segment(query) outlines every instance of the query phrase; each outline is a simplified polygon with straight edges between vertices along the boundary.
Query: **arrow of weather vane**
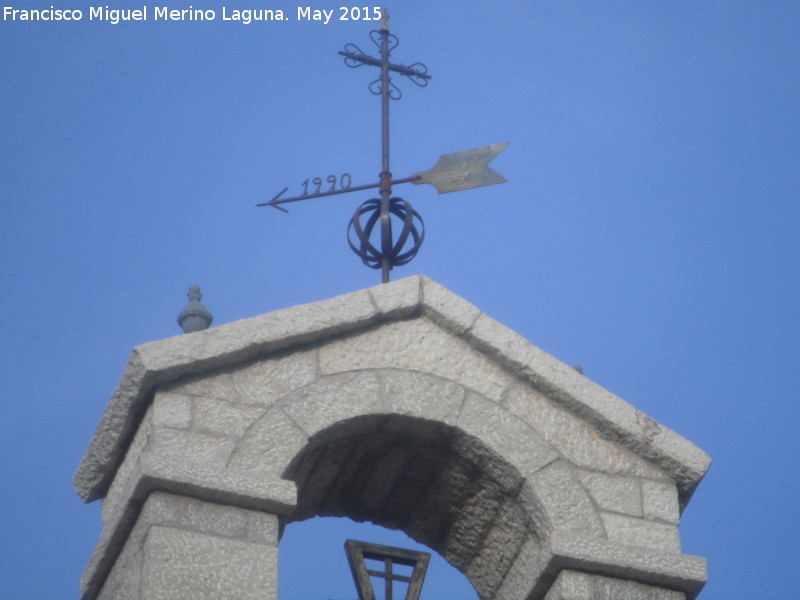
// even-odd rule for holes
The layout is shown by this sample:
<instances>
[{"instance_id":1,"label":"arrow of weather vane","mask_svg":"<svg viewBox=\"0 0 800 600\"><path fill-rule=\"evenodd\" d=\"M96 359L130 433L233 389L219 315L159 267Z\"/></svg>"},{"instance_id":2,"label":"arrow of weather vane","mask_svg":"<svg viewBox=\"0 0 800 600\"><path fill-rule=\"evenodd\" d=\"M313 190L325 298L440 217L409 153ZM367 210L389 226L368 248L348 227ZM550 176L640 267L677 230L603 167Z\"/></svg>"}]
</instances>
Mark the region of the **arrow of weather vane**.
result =
<instances>
[{"instance_id":1,"label":"arrow of weather vane","mask_svg":"<svg viewBox=\"0 0 800 600\"><path fill-rule=\"evenodd\" d=\"M441 194L507 182L507 180L487 166L509 143L501 143L466 151L442 155L432 168L403 179L391 180L392 186L403 183L430 184ZM271 206L288 213L281 205L287 203L381 187L380 182L353 187L349 184L336 189L336 182L334 178L328 180L333 189L318 192L306 193L293 197L281 198L288 191L287 187L268 202L260 203L256 206Z\"/></svg>"},{"instance_id":2,"label":"arrow of weather vane","mask_svg":"<svg viewBox=\"0 0 800 600\"><path fill-rule=\"evenodd\" d=\"M289 189L285 188L268 202L259 203L258 206L271 206L284 212L288 212L281 204L377 188L380 192L380 198L366 201L357 208L348 226L348 244L367 267L382 270L382 282L388 282L391 268L409 263L417 253L424 239L424 221L405 199L391 197L392 186L407 183L433 185L440 194L506 182L507 180L487 166L509 143L495 144L471 150L442 155L432 168L401 179L392 179L389 167L389 99L397 100L403 95L388 75L391 71L407 77L418 86L425 87L430 79L425 66L421 63L405 66L389 62L390 53L399 43L399 39L388 31L388 13L383 9L380 30L370 32L370 37L380 52L380 59L364 54L355 44L347 44L344 51L339 51L348 67L357 68L366 65L380 67L381 76L369 85L369 91L381 97L382 115L382 168L377 183L353 186L350 175L346 173L339 178L327 176L328 189L324 190L322 178L303 181L303 194L291 197L282 197ZM403 225L396 239L392 232L392 215ZM380 242L376 245L371 242L373 232L379 224Z\"/></svg>"}]
</instances>

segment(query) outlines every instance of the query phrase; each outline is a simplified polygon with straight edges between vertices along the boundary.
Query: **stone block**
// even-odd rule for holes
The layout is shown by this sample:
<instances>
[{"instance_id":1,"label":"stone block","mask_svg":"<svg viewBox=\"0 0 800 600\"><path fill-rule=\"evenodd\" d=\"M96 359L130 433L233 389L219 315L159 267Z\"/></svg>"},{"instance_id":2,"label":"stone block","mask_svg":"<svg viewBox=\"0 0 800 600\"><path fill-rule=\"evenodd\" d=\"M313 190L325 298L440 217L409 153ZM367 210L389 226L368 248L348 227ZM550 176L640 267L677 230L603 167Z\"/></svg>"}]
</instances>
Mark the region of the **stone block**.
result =
<instances>
[{"instance_id":1,"label":"stone block","mask_svg":"<svg viewBox=\"0 0 800 600\"><path fill-rule=\"evenodd\" d=\"M400 413L395 413L380 417L375 422L380 431L388 434L392 434L411 439L420 444L424 442L439 446L452 438L454 431L450 425L445 422L425 417L420 418ZM440 408L434 407L419 407L430 415L437 412ZM397 406L399 411L406 410L401 402ZM449 409L443 408L441 414L449 413ZM388 412L389 408L384 401L384 407ZM383 379L383 373L380 378Z\"/></svg>"},{"instance_id":2,"label":"stone block","mask_svg":"<svg viewBox=\"0 0 800 600\"><path fill-rule=\"evenodd\" d=\"M151 526L145 545L145 559L142 570L143 600L260 600L277 597L277 548L162 526Z\"/></svg>"},{"instance_id":3,"label":"stone block","mask_svg":"<svg viewBox=\"0 0 800 600\"><path fill-rule=\"evenodd\" d=\"M685 593L632 581L578 572L564 569L560 572L555 582L545 597L545 600L685 600Z\"/></svg>"},{"instance_id":4,"label":"stone block","mask_svg":"<svg viewBox=\"0 0 800 600\"><path fill-rule=\"evenodd\" d=\"M580 417L538 391L527 386L518 385L511 387L502 402L510 412L532 427L563 456L575 465L587 469L616 474L627 474L658 479L667 477L663 470L653 463L638 456L626 447L604 438L597 429Z\"/></svg>"},{"instance_id":5,"label":"stone block","mask_svg":"<svg viewBox=\"0 0 800 600\"><path fill-rule=\"evenodd\" d=\"M305 481L298 481L298 488L301 492L296 519L301 515L306 518L314 517L317 509L326 509L325 502L330 487L337 479L344 463L349 453L356 444L353 439L334 440L319 452L312 450L304 456L301 470L306 472ZM323 512L323 516L333 516ZM312 464L309 469L305 464Z\"/></svg>"},{"instance_id":6,"label":"stone block","mask_svg":"<svg viewBox=\"0 0 800 600\"><path fill-rule=\"evenodd\" d=\"M180 536L186 534L194 540L201 540L210 550L224 546L219 540L234 542L227 546L229 566L241 574L247 571L248 553L240 549L247 547L264 559L261 565L274 580L276 573L277 549L279 527L277 515L225 504L219 504L159 491L143 492L142 507L134 521L123 533L123 547L110 543L99 545L82 582L81 597L85 600L97 598L104 600L163 598L250 598L251 596L226 595L206 596L206 593L220 593L212 581L205 591L187 587L200 595L188 596L172 584L183 579L180 570L204 562L196 552L198 544L182 544ZM153 554L147 546L150 532L160 527L165 531L178 532L171 545L173 556ZM213 573L216 563L215 552L205 555L208 560L204 563ZM161 563L161 574L152 580L149 568L155 562ZM175 579L170 579L169 571L176 566ZM104 539L110 538L107 528L104 532ZM268 579L259 583L269 585Z\"/></svg>"},{"instance_id":7,"label":"stone block","mask_svg":"<svg viewBox=\"0 0 800 600\"><path fill-rule=\"evenodd\" d=\"M116 473L102 504L102 521L107 524L118 519L127 502L135 481L139 477L141 458L143 454L150 445L153 433L153 410L152 405L142 419L140 426L127 450L123 461Z\"/></svg>"},{"instance_id":8,"label":"stone block","mask_svg":"<svg viewBox=\"0 0 800 600\"><path fill-rule=\"evenodd\" d=\"M144 550L139 547L128 546L117 559L114 565L97 597L98 600L141 600L141 574Z\"/></svg>"},{"instance_id":9,"label":"stone block","mask_svg":"<svg viewBox=\"0 0 800 600\"><path fill-rule=\"evenodd\" d=\"M155 427L162 427L182 429L189 429L192 422L192 415L191 396L179 393L165 392L156 392L153 404L153 423Z\"/></svg>"},{"instance_id":10,"label":"stone block","mask_svg":"<svg viewBox=\"0 0 800 600\"><path fill-rule=\"evenodd\" d=\"M513 564L505 576L500 588L495 596L496 600L526 600L530 597L532 589L542 576L545 566L550 558L548 552L542 548L541 542L532 535L527 538L517 554Z\"/></svg>"},{"instance_id":11,"label":"stone block","mask_svg":"<svg viewBox=\"0 0 800 600\"><path fill-rule=\"evenodd\" d=\"M476 320L469 332L468 337L476 347L496 358L505 366L518 371L530 362L531 358L552 358L534 346L526 339L511 329L488 316L482 313Z\"/></svg>"},{"instance_id":12,"label":"stone block","mask_svg":"<svg viewBox=\"0 0 800 600\"><path fill-rule=\"evenodd\" d=\"M642 496L639 479L632 477L605 475L607 474L576 470L576 475L598 506L602 509L638 517L642 517Z\"/></svg>"},{"instance_id":13,"label":"stone block","mask_svg":"<svg viewBox=\"0 0 800 600\"><path fill-rule=\"evenodd\" d=\"M324 378L284 398L281 402L281 407L309 437L334 424L354 417L381 412L380 382L376 373L365 371L359 372L348 372Z\"/></svg>"},{"instance_id":14,"label":"stone block","mask_svg":"<svg viewBox=\"0 0 800 600\"><path fill-rule=\"evenodd\" d=\"M597 600L594 593L593 576L585 573L567 570L562 570L543 600ZM628 600L626 598L621 597L615 600Z\"/></svg>"},{"instance_id":15,"label":"stone block","mask_svg":"<svg viewBox=\"0 0 800 600\"><path fill-rule=\"evenodd\" d=\"M463 461L451 457L451 463L441 464L436 470L436 475L418 495L414 502L403 508L409 514L407 520L400 524L400 528L413 538L431 547L440 547L446 538L449 527L456 515L474 489L472 485L476 475L474 468Z\"/></svg>"},{"instance_id":16,"label":"stone block","mask_svg":"<svg viewBox=\"0 0 800 600\"><path fill-rule=\"evenodd\" d=\"M526 520L519 507L514 501L509 499L503 505L498 512L498 516L483 541L483 545L469 565L465 572L480 596L484 598L494 597L522 547L529 537L530 533L525 526Z\"/></svg>"},{"instance_id":17,"label":"stone block","mask_svg":"<svg viewBox=\"0 0 800 600\"><path fill-rule=\"evenodd\" d=\"M103 533L86 571L85 580L96 582L110 566L121 547L133 524L139 505L155 490L167 491L221 504L285 515L293 511L296 504L296 489L292 482L272 477L251 477L246 474L220 470L194 462L181 462L171 459L164 461L146 452L137 463L137 468L126 488L126 494L107 507Z\"/></svg>"},{"instance_id":18,"label":"stone block","mask_svg":"<svg viewBox=\"0 0 800 600\"><path fill-rule=\"evenodd\" d=\"M381 370L380 377L383 388L383 403L387 412L432 420L452 425L456 424L466 392L463 387L453 382L423 373L392 370Z\"/></svg>"},{"instance_id":19,"label":"stone block","mask_svg":"<svg viewBox=\"0 0 800 600\"><path fill-rule=\"evenodd\" d=\"M524 479L517 468L505 460L490 448L485 445L476 437L469 435L456 435L453 441L452 449L460 459L470 464L475 471L490 479L507 494L515 495L523 483Z\"/></svg>"},{"instance_id":20,"label":"stone block","mask_svg":"<svg viewBox=\"0 0 800 600\"><path fill-rule=\"evenodd\" d=\"M641 428L636 409L537 347L509 328L483 314L478 319L468 335L473 344L500 362L512 371L521 375L546 394L560 402L597 426L613 424L613 431L639 435Z\"/></svg>"},{"instance_id":21,"label":"stone block","mask_svg":"<svg viewBox=\"0 0 800 600\"><path fill-rule=\"evenodd\" d=\"M239 399L235 394L235 388L233 384L233 378L230 370L224 370L181 378L170 382L160 387L158 393L172 393L190 396L201 395L210 398L216 398L225 401L238 401Z\"/></svg>"},{"instance_id":22,"label":"stone block","mask_svg":"<svg viewBox=\"0 0 800 600\"><path fill-rule=\"evenodd\" d=\"M300 305L254 317L237 321L190 335L181 335L165 340L143 344L136 349L143 364L148 370L159 371L169 368L171 379L198 373L198 367L210 371L224 365L242 364L256 357L284 351L288 348L329 336L340 334L367 326L377 320L377 312L366 289L318 302Z\"/></svg>"},{"instance_id":23,"label":"stone block","mask_svg":"<svg viewBox=\"0 0 800 600\"><path fill-rule=\"evenodd\" d=\"M654 522L635 517L601 511L600 515L609 540L618 543L638 547L650 548L667 551L680 552L680 542L677 529L674 525Z\"/></svg>"},{"instance_id":24,"label":"stone block","mask_svg":"<svg viewBox=\"0 0 800 600\"><path fill-rule=\"evenodd\" d=\"M164 460L174 460L178 462L194 462L208 466L224 469L235 448L236 443L235 439L203 433L173 429L162 428L155 431L151 448L153 452Z\"/></svg>"},{"instance_id":25,"label":"stone block","mask_svg":"<svg viewBox=\"0 0 800 600\"><path fill-rule=\"evenodd\" d=\"M493 402L474 393L468 393L458 420L459 428L478 439L506 462L514 466L524 478L560 457L541 437L538 433L506 409ZM504 485L514 485L509 482Z\"/></svg>"},{"instance_id":26,"label":"stone block","mask_svg":"<svg viewBox=\"0 0 800 600\"><path fill-rule=\"evenodd\" d=\"M341 295L333 298L292 307L270 314L274 316L270 333L272 338L283 338L288 334L295 336L302 333L311 334L317 334L324 332L335 335L346 332L375 321L376 311L368 291L365 289Z\"/></svg>"},{"instance_id":27,"label":"stone block","mask_svg":"<svg viewBox=\"0 0 800 600\"><path fill-rule=\"evenodd\" d=\"M122 447L122 440L135 433L135 429L139 426L139 420L134 418L134 414L143 411L142 404L146 401L149 390L142 389L147 375L147 368L142 364L138 352L134 349L106 409L95 430L94 434L73 478L73 487L84 502L93 501L103 496L111 483L115 471L122 459L126 449Z\"/></svg>"},{"instance_id":28,"label":"stone block","mask_svg":"<svg viewBox=\"0 0 800 600\"><path fill-rule=\"evenodd\" d=\"M656 450L663 459L664 464L669 466L672 473L672 479L677 482L679 491L683 496L682 500L683 506L688 501L694 488L711 465L711 458L702 450L673 431L659 424L659 428L649 445Z\"/></svg>"},{"instance_id":29,"label":"stone block","mask_svg":"<svg viewBox=\"0 0 800 600\"><path fill-rule=\"evenodd\" d=\"M705 558L655 550L641 547L633 547L604 540L595 540L584 538L551 536L550 541L553 557L549 568L566 569L590 572L600 575L636 581L657 587L661 587L684 592L690 600L696 596L705 584L707 575Z\"/></svg>"},{"instance_id":30,"label":"stone block","mask_svg":"<svg viewBox=\"0 0 800 600\"><path fill-rule=\"evenodd\" d=\"M466 568L481 548L507 497L497 484L490 480L481 479L471 486L474 490L467 498L464 504L455 512L454 517L441 551L450 563L462 569Z\"/></svg>"},{"instance_id":31,"label":"stone block","mask_svg":"<svg viewBox=\"0 0 800 600\"><path fill-rule=\"evenodd\" d=\"M308 440L308 436L280 407L276 406L269 410L248 429L243 437L238 443L228 463L230 469L249 473L253 475L265 475L274 473L281 477L291 461Z\"/></svg>"},{"instance_id":32,"label":"stone block","mask_svg":"<svg viewBox=\"0 0 800 600\"><path fill-rule=\"evenodd\" d=\"M544 507L554 536L556 531L561 535L568 535L586 539L598 539L605 538L605 532L595 508L587 493L577 480L571 468L562 458L541 469L528 478L523 488L520 498L524 505L532 515L541 510L540 505ZM538 498L538 504L533 506L530 497Z\"/></svg>"},{"instance_id":33,"label":"stone block","mask_svg":"<svg viewBox=\"0 0 800 600\"><path fill-rule=\"evenodd\" d=\"M369 293L378 312L382 318L391 319L406 318L412 316L421 310L421 278L417 276L412 276L370 288Z\"/></svg>"},{"instance_id":34,"label":"stone block","mask_svg":"<svg viewBox=\"0 0 800 600\"><path fill-rule=\"evenodd\" d=\"M212 371L204 376L196 376L182 379L170 384L166 389L172 392L217 399L231 402L268 407L272 405L281 397L292 390L313 382L317 376L317 359L315 350L307 350L264 357L260 360L236 364L225 370Z\"/></svg>"},{"instance_id":35,"label":"stone block","mask_svg":"<svg viewBox=\"0 0 800 600\"><path fill-rule=\"evenodd\" d=\"M279 399L291 391L312 383L317 377L317 359L316 350L294 352L287 355L258 361L231 372L231 389L236 392L238 402L268 407L273 405Z\"/></svg>"},{"instance_id":36,"label":"stone block","mask_svg":"<svg viewBox=\"0 0 800 600\"><path fill-rule=\"evenodd\" d=\"M479 309L464 299L454 294L439 284L429 279L422 277L422 291L425 314L435 323L445 329L450 331L459 336L465 334L473 325L481 313Z\"/></svg>"},{"instance_id":37,"label":"stone block","mask_svg":"<svg viewBox=\"0 0 800 600\"><path fill-rule=\"evenodd\" d=\"M161 457L148 455L142 461L141 476L131 496L133 502L139 501L155 490L163 490L207 501L282 515L290 514L296 503L296 489L294 483L276 477L255 476L231 470L221 470L209 465L196 462L178 461Z\"/></svg>"},{"instance_id":38,"label":"stone block","mask_svg":"<svg viewBox=\"0 0 800 600\"><path fill-rule=\"evenodd\" d=\"M668 523L677 524L680 518L677 490L674 484L670 482L643 480L641 484L642 489L643 507L645 518L664 521Z\"/></svg>"},{"instance_id":39,"label":"stone block","mask_svg":"<svg viewBox=\"0 0 800 600\"><path fill-rule=\"evenodd\" d=\"M621 598L628 600L685 600L685 594L677 591L645 584L633 581L629 581L606 577L594 576L592 582L594 587L596 600L617 600Z\"/></svg>"},{"instance_id":40,"label":"stone block","mask_svg":"<svg viewBox=\"0 0 800 600\"><path fill-rule=\"evenodd\" d=\"M320 347L319 356L321 373L328 374L367 369L393 369L429 373L473 389L494 400L499 400L505 390L514 380L497 365L481 354L476 352L465 342L453 336L424 317L410 321L391 322L359 335L332 342Z\"/></svg>"},{"instance_id":41,"label":"stone block","mask_svg":"<svg viewBox=\"0 0 800 600\"><path fill-rule=\"evenodd\" d=\"M244 508L235 505L212 503L195 498L160 492L152 492L148 496L137 524L148 525L161 525L173 528L184 529L213 536L230 538L277 547L279 530L277 517L273 514Z\"/></svg>"},{"instance_id":42,"label":"stone block","mask_svg":"<svg viewBox=\"0 0 800 600\"><path fill-rule=\"evenodd\" d=\"M241 438L253 423L266 412L266 408L262 407L197 396L194 400L194 431L202 433L208 433L230 437Z\"/></svg>"}]
</instances>

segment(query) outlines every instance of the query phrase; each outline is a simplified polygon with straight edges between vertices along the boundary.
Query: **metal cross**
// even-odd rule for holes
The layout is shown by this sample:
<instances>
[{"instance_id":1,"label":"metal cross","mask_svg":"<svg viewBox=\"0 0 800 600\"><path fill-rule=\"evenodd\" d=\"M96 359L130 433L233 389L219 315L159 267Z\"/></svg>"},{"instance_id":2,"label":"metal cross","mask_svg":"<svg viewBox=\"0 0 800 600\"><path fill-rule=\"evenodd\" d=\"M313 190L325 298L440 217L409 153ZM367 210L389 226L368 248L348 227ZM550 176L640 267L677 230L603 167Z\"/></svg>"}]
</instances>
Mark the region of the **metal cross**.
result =
<instances>
[{"instance_id":1,"label":"metal cross","mask_svg":"<svg viewBox=\"0 0 800 600\"><path fill-rule=\"evenodd\" d=\"M380 202L365 203L357 210L351 223L360 242L358 248L348 239L351 246L366 265L382 269L382 282L389 282L389 272L393 266L408 263L416 254L424 238L424 223L421 236L412 220L416 216L421 224L421 219L408 202L398 199L391 199L392 182L390 167L390 148L389 99L399 100L403 93L391 82L390 71L406 76L420 87L425 87L430 79L425 66L418 62L409 67L389 62L390 52L400 44L398 38L389 32L389 13L384 7L382 11L381 30L371 32L370 37L380 51L380 61L366 55L353 44L347 44L339 54L345 57L345 64L352 68L368 65L380 67L380 78L370 84L370 91L381 97L381 152L382 160L379 180ZM378 217L380 221L381 243L380 253L376 251L368 239ZM404 221L403 230L396 244L393 244L391 217L392 212ZM411 251L400 254L410 233L415 242ZM361 229L359 217L370 213L366 227Z\"/></svg>"},{"instance_id":2,"label":"metal cross","mask_svg":"<svg viewBox=\"0 0 800 600\"><path fill-rule=\"evenodd\" d=\"M392 81L389 73L397 73L408 78L419 87L426 87L431 78L424 63L417 63L407 66L390 62L390 54L399 44L398 38L389 32L388 13L384 7L381 13L381 29L370 31L370 38L379 50L379 59L362 52L356 45L349 43L339 53L348 67L357 68L365 65L380 67L380 77L369 84L369 90L381 98L381 169L378 183L353 186L350 175L346 173L340 177L328 176L326 180L332 186L327 190L322 192L322 179L318 177L310 181L316 189L308 194L309 180L304 181L304 194L282 199L287 187L269 201L257 206L271 206L288 213L281 205L286 203L374 188L379 188L380 198L366 201L357 208L349 223L347 232L348 244L367 267L382 270L382 282L388 282L391 268L409 263L418 251L425 237L424 221L405 199L391 196L393 185L408 183L433 185L440 194L504 182L505 179L486 165L509 144L496 144L472 150L443 155L432 169L393 181L390 166L389 100L399 100L403 94ZM392 216L398 217L403 226L395 241L392 234ZM380 247L376 247L369 239L380 222Z\"/></svg>"}]
</instances>

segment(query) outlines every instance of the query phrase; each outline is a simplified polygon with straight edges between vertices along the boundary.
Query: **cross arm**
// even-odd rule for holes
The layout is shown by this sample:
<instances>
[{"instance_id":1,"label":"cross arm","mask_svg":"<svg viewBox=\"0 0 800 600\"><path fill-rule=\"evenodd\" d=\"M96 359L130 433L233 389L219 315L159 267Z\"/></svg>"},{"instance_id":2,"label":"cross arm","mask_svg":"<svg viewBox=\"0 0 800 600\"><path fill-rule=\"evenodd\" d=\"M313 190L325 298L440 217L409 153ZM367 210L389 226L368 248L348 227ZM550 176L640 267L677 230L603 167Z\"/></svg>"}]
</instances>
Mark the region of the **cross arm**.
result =
<instances>
[{"instance_id":1,"label":"cross arm","mask_svg":"<svg viewBox=\"0 0 800 600\"><path fill-rule=\"evenodd\" d=\"M418 68L414 65L408 66L388 63L388 67L390 71L396 72L411 78L419 78L425 80L430 80L431 76L424 71ZM360 63L379 67L383 66L381 60L364 54L344 50L337 53L343 56L347 59ZM361 65L352 65L356 67Z\"/></svg>"}]
</instances>

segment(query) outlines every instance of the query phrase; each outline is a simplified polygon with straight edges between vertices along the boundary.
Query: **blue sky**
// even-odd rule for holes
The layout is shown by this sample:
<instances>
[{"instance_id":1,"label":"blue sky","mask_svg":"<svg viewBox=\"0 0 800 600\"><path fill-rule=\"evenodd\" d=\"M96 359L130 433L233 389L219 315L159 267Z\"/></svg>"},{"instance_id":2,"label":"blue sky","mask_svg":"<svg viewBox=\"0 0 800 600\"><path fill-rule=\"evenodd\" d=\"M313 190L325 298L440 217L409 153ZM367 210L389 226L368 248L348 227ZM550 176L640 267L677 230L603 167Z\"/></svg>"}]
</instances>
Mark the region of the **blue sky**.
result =
<instances>
[{"instance_id":1,"label":"blue sky","mask_svg":"<svg viewBox=\"0 0 800 600\"><path fill-rule=\"evenodd\" d=\"M404 97L392 105L392 170L397 178L431 167L440 154L506 141L512 144L492 164L510 183L442 196L426 185L396 188L424 217L428 235L418 257L392 277L422 273L438 281L566 363L583 365L586 375L706 450L715 461L682 518L683 551L709 558L709 582L700 597L706 600L796 600L800 480L799 405L800 261L800 3L778 1L408 1L389 7L400 44L392 56L397 63L425 62L434 78L425 90L400 79ZM303 179L350 172L354 185L374 182L380 169L379 103L366 89L376 73L346 67L337 53L349 41L372 53L368 22L147 22L114 24L83 22L0 22L0 193L5 213L0 222L0 369L0 510L0 572L4 597L26 600L75 598L81 574L100 533L99 505L83 505L71 489L71 478L133 346L180 333L175 321L190 283L201 285L216 325L378 284L380 273L366 269L345 245L346 222L369 192L296 203L287 214L256 206L286 187L300 194ZM311 522L290 526L283 541L281 598L297 600L354 598L342 545L346 536L392 542L379 532ZM422 598L444 600L467 597L453 575L436 564ZM194 8L274 8L294 17L297 3L196 0ZM17 1L14 8L88 8L85 0ZM330 569L313 580L300 572L314 562ZM110 0L111 7L138 7L143 4Z\"/></svg>"}]
</instances>

